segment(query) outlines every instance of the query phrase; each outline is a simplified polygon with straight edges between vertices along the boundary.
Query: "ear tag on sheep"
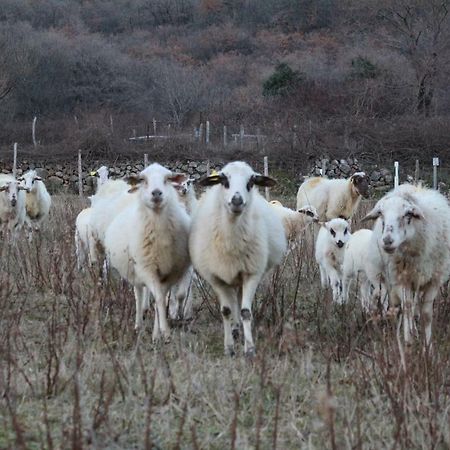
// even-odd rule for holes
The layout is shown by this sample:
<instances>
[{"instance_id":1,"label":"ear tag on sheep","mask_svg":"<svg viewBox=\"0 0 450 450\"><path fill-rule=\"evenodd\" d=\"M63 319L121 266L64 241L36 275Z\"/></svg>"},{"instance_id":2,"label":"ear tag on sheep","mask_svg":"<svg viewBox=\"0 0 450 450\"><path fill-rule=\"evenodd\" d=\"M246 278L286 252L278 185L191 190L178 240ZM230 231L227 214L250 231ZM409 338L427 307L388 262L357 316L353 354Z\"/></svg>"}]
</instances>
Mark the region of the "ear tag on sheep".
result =
<instances>
[{"instance_id":1,"label":"ear tag on sheep","mask_svg":"<svg viewBox=\"0 0 450 450\"><path fill-rule=\"evenodd\" d=\"M97 175L97 171L92 171L88 174L91 176L96 176Z\"/></svg>"},{"instance_id":2,"label":"ear tag on sheep","mask_svg":"<svg viewBox=\"0 0 450 450\"><path fill-rule=\"evenodd\" d=\"M221 183L224 176L219 174L214 174L201 179L198 182L199 185L206 187L206 186L210 186Z\"/></svg>"}]
</instances>

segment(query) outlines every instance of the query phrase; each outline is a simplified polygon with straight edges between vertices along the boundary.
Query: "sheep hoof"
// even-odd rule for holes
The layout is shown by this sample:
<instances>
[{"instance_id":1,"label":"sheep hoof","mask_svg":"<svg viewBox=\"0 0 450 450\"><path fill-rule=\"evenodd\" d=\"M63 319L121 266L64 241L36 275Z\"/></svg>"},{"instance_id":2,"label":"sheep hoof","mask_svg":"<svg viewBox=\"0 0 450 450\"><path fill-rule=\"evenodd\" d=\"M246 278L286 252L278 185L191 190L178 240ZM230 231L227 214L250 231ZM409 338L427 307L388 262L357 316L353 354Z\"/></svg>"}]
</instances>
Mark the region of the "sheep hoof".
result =
<instances>
[{"instance_id":1,"label":"sheep hoof","mask_svg":"<svg viewBox=\"0 0 450 450\"><path fill-rule=\"evenodd\" d=\"M249 347L245 352L245 357L248 359L252 360L256 356L256 352L255 347Z\"/></svg>"},{"instance_id":2,"label":"sheep hoof","mask_svg":"<svg viewBox=\"0 0 450 450\"><path fill-rule=\"evenodd\" d=\"M238 341L239 339L240 334L239 329L238 327L232 329L232 336L234 341Z\"/></svg>"},{"instance_id":3,"label":"sheep hoof","mask_svg":"<svg viewBox=\"0 0 450 450\"><path fill-rule=\"evenodd\" d=\"M235 357L236 354L234 348L231 346L229 346L225 348L225 356L234 357Z\"/></svg>"}]
</instances>

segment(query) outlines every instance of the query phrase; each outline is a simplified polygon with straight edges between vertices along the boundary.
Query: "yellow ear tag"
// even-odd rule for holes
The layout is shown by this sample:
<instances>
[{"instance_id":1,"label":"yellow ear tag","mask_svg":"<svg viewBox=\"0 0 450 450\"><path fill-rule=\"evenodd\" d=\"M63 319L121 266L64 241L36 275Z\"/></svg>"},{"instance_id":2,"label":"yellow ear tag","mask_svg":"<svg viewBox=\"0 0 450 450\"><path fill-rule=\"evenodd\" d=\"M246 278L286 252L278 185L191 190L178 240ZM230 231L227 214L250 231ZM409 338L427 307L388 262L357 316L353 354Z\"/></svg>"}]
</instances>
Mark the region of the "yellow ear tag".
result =
<instances>
[{"instance_id":1,"label":"yellow ear tag","mask_svg":"<svg viewBox=\"0 0 450 450\"><path fill-rule=\"evenodd\" d=\"M95 171L91 171L90 174L90 176L95 176L97 172Z\"/></svg>"},{"instance_id":2,"label":"yellow ear tag","mask_svg":"<svg viewBox=\"0 0 450 450\"><path fill-rule=\"evenodd\" d=\"M214 168L210 174L210 176L215 176L219 175L219 174Z\"/></svg>"}]
</instances>

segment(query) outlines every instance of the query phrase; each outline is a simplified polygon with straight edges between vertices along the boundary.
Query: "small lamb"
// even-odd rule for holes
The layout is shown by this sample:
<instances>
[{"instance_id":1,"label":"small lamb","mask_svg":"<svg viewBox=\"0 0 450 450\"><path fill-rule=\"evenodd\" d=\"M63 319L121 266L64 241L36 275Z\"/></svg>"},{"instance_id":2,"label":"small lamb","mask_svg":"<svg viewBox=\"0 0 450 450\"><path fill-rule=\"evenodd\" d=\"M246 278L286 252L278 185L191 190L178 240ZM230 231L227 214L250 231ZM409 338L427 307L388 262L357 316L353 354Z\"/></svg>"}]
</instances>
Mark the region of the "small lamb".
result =
<instances>
[{"instance_id":1,"label":"small lamb","mask_svg":"<svg viewBox=\"0 0 450 450\"><path fill-rule=\"evenodd\" d=\"M325 288L330 285L332 289L333 296L333 300L339 304L343 303L342 292L342 265L344 257L344 247L350 236L350 229L349 224L345 219L336 218L324 223L319 221L321 227L317 237L316 244L315 257L320 269L321 285Z\"/></svg>"},{"instance_id":2,"label":"small lamb","mask_svg":"<svg viewBox=\"0 0 450 450\"><path fill-rule=\"evenodd\" d=\"M19 181L9 174L0 174L0 224L3 229L10 234L13 239L16 239L25 222L26 211L25 204L25 194L26 188L21 185Z\"/></svg>"},{"instance_id":3,"label":"small lamb","mask_svg":"<svg viewBox=\"0 0 450 450\"><path fill-rule=\"evenodd\" d=\"M342 294L344 302L348 302L348 293L352 280L359 279L361 302L364 311L369 312L375 308L379 301L385 312L388 305L383 273L384 267L380 252L376 240L373 236L373 230L361 229L352 234L346 244L342 269L343 275Z\"/></svg>"}]
</instances>

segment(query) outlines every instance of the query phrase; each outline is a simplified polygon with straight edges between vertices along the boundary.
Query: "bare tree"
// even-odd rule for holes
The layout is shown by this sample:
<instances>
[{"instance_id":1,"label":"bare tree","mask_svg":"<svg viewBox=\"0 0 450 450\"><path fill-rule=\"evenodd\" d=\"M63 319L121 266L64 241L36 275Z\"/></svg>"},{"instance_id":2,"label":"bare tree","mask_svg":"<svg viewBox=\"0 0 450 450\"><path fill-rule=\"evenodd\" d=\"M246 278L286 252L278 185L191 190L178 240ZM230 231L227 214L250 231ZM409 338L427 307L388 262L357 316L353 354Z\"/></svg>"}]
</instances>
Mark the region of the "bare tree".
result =
<instances>
[{"instance_id":1,"label":"bare tree","mask_svg":"<svg viewBox=\"0 0 450 450\"><path fill-rule=\"evenodd\" d=\"M440 73L448 63L450 58L449 51L449 14L450 0L393 0L381 11L381 16L388 25L392 34L390 44L403 54L407 56L412 65L417 80L415 106L416 111L427 116L431 113L434 98L435 82Z\"/></svg>"}]
</instances>

